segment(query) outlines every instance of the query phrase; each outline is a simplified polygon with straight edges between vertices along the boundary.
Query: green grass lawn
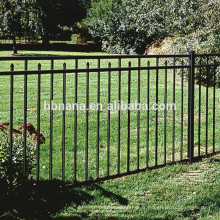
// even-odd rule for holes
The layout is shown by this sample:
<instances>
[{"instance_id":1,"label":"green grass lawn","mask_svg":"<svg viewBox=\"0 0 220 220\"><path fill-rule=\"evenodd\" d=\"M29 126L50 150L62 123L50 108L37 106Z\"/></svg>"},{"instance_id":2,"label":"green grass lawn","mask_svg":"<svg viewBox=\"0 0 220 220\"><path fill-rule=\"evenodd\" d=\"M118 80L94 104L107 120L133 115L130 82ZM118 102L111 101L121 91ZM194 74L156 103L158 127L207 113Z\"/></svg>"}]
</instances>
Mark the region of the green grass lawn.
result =
<instances>
[{"instance_id":1,"label":"green grass lawn","mask_svg":"<svg viewBox=\"0 0 220 220\"><path fill-rule=\"evenodd\" d=\"M188 164L178 164L117 179L91 185L61 190L57 191L56 184L49 184L43 183L42 191L38 191L38 193L33 195L33 199L27 198L26 200L25 194L17 198L3 202L0 208L0 219L2 207L5 219L20 219L189 219L211 219L215 220L220 219L220 156L215 156L190 165ZM8 209L3 208L8 204Z\"/></svg>"},{"instance_id":2,"label":"green grass lawn","mask_svg":"<svg viewBox=\"0 0 220 220\"><path fill-rule=\"evenodd\" d=\"M45 180L49 178L49 162L50 112L43 110L44 101L50 102L50 75L42 75L41 79L41 131L46 139L46 143L40 147L40 179ZM53 152L53 179L61 179L62 173L62 111L54 111ZM70 182L73 180L74 136L74 111L66 111L66 136L65 171L66 181ZM77 165L77 179L80 181L84 180L85 172L85 136L86 126L85 111L78 111ZM97 133L96 116L96 111L90 111L89 116L89 179L96 178L96 137ZM23 123L23 118L24 76L14 76L14 127L17 128ZM179 74L176 74L176 103L177 109L175 113L176 117L175 124L175 160L180 160L181 128L181 78ZM100 144L104 147L100 149L100 176L105 176L107 172L107 109L100 112ZM10 97L10 76L0 76L0 107L0 122L9 121ZM28 121L37 127L37 75L28 76ZM118 116L117 112L111 111L110 175L117 173L117 123ZM147 125L147 111L141 111L140 120L140 168L146 168L146 147ZM137 166L137 111L131 111L131 142L130 169L135 170ZM127 111L121 111L121 172L126 172L127 156ZM155 159L155 111L150 111L150 134L149 165L154 167ZM164 112L159 110L158 151L158 164L163 163L164 147ZM187 91L188 83L184 80L184 119L183 142L183 157L186 158L187 148L188 102L187 98L188 90ZM167 162L172 161L172 111L168 111L167 116ZM62 103L63 79L63 74L56 74L54 77L54 103ZM216 88L216 150L219 150L220 144L220 139L218 135L220 132L220 104L219 100L220 94L220 90ZM72 73L67 75L67 84L66 103L74 103L75 94L74 89L75 83L74 79L75 75ZM212 151L212 144L213 96L213 88L209 88L209 143L208 152ZM201 148L201 152L205 153L205 98L206 87L202 87L202 111ZM78 98L78 102L85 103L86 99L86 73L79 73ZM93 55L98 53L83 53L44 51L31 52L25 51L18 51L26 55ZM90 103L97 103L97 73L90 73L90 95L89 99ZM101 103L106 104L108 99L108 76L106 71L101 74ZM111 72L111 101L118 100L118 72ZM197 155L198 135L198 92L198 85L195 89L195 155ZM137 79L137 71L132 71L131 82L131 102L137 101L138 82ZM147 75L146 71L141 71L141 103L146 103L147 97ZM150 103L155 103L156 87L155 80L155 70L150 71ZM128 74L125 70L122 74L122 100L127 104L127 92ZM159 71L159 103L163 103L164 99L164 70ZM168 71L168 103L173 103L173 71ZM74 68L75 64L73 60L60 60L55 62L55 69L62 69L65 61L68 68ZM93 60L79 60L79 68L86 68L86 63L89 62L91 68L97 67L97 61ZM10 70L11 61L0 61L0 67L1 71ZM108 62L112 62L112 67L116 67L118 64L117 60L102 60L101 67L108 67ZM122 66L128 66L128 62L131 61L133 67L137 65L137 59L122 59ZM15 70L24 70L24 61L14 61ZM37 70L38 61L29 61L28 70ZM41 61L42 69L46 70L50 68L50 61ZM1 51L0 56L6 56L11 55L9 51ZM142 66L147 65L148 59L142 59ZM151 59L151 65L155 65L155 60ZM160 65L165 61L161 60Z\"/></svg>"},{"instance_id":3,"label":"green grass lawn","mask_svg":"<svg viewBox=\"0 0 220 220\"><path fill-rule=\"evenodd\" d=\"M113 218L138 219L194 219L198 218L205 219L220 219L220 181L219 156L216 156L211 159L206 159L201 162L190 165L176 165L131 176L109 181L99 184L86 187L80 188L78 192L85 192L92 196L79 204L73 202L69 204L53 217L72 217L98 219L111 219ZM73 190L77 192L77 189Z\"/></svg>"}]
</instances>

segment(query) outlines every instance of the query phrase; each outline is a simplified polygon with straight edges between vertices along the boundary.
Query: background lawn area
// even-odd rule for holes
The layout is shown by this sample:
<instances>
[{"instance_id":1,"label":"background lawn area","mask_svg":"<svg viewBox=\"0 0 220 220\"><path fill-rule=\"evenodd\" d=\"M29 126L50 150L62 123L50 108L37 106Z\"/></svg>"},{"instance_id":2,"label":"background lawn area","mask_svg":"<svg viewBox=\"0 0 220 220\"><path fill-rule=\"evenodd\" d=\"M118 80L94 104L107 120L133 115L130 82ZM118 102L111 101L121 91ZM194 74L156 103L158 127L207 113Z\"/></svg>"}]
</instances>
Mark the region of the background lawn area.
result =
<instances>
[{"instance_id":1,"label":"background lawn area","mask_svg":"<svg viewBox=\"0 0 220 220\"><path fill-rule=\"evenodd\" d=\"M44 105L44 101L50 102L50 75L44 74L41 78L41 131L44 135L46 139L46 143L40 147L40 179L46 181L49 177L50 112L43 110ZM53 150L53 178L60 180L62 175L62 111L54 111ZM74 138L74 111L66 111L66 134L65 171L66 181L72 182L73 178ZM78 114L77 179L80 181L84 180L85 174L85 134L86 128L85 111L79 111ZM96 178L96 132L97 128L96 121L96 111L90 111L89 116L89 179ZM23 123L23 118L24 76L14 76L14 127L17 128ZM181 134L181 76L176 71L176 103L177 109L175 113L176 117L175 122L175 160L180 160ZM107 109L100 112L100 144L104 147L100 149L100 176L105 176L107 173ZM27 121L37 127L37 75L30 75L28 79L28 117ZM1 76L0 85L0 122L9 121L10 97L10 77L6 76ZM111 115L111 135L110 158L110 175L117 173L117 141L118 113L112 110ZM121 172L127 172L127 111L121 111ZM131 111L131 141L130 169L134 171L137 167L137 111ZM147 111L141 111L140 120L140 168L146 168L146 148L147 126ZM159 110L158 151L158 164L164 163L164 112ZM150 111L150 134L149 165L154 167L155 159L155 111ZM183 142L183 157L186 158L187 140L188 112L188 102L187 98L188 90L188 83L184 80L184 119ZM168 110L167 117L167 157L166 162L172 161L172 128L173 124L172 120L173 112ZM63 74L56 74L54 77L54 103L62 103L63 79ZM218 135L220 132L220 89L216 89L216 150L220 150L220 138ZM106 53L83 53L44 51L38 51L34 52L26 51L18 51L26 55L97 55ZM209 88L209 143L208 152L212 152L212 138L213 132L212 128L213 112L213 88ZM75 73L67 74L67 86L66 103L74 103ZM206 87L202 87L202 107L201 152L205 153L205 101ZM85 103L86 97L86 73L80 73L78 78L79 82L78 87L78 102ZM90 73L90 95L89 99L90 103L97 103L97 73ZM101 73L101 103L106 104L108 99L108 73ZM111 72L111 101L118 100L118 72ZM196 86L195 93L195 155L199 154L197 149L198 141L198 101L198 86ZM131 102L137 101L138 82L137 79L138 74L137 71L132 71L131 80ZM141 71L141 103L146 103L147 97L147 71ZM150 71L150 104L155 103L156 86L155 70ZM122 101L127 104L127 92L128 74L125 70L122 74ZM168 103L173 103L173 70L168 71ZM163 103L164 99L164 70L159 71L159 103ZM60 60L55 62L55 69L62 69L65 61L68 68L74 68L75 63L74 60ZM90 61L90 67L97 67L97 60L79 60L79 68L86 68L86 63ZM118 66L118 60L102 60L101 67L108 67L108 62L112 62L112 68ZM0 70L10 70L11 61L0 61ZM137 65L137 59L122 59L122 66L128 66L128 62L131 61L133 67ZM24 61L14 61L15 70L24 70ZM28 61L28 70L37 70L38 61ZM50 61L40 61L43 70L50 69ZM7 56L12 52L8 51L1 51L0 56ZM141 59L141 66L147 65L148 59ZM155 65L155 59L150 59L151 65ZM165 60L160 60L162 66Z\"/></svg>"}]
</instances>

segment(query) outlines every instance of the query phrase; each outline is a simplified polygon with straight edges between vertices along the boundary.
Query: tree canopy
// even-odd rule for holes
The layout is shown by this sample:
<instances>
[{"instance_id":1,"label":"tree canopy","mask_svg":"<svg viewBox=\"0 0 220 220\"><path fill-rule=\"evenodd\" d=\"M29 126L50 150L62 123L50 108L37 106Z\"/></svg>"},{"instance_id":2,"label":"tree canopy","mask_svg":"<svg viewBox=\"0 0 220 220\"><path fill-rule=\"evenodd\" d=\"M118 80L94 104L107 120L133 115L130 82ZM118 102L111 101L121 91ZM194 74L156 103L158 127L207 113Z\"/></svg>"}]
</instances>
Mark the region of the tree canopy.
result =
<instances>
[{"instance_id":1,"label":"tree canopy","mask_svg":"<svg viewBox=\"0 0 220 220\"><path fill-rule=\"evenodd\" d=\"M45 43L49 43L49 40L53 39L62 34L66 32L70 37L72 33L77 32L77 28L75 23L83 19L86 15L86 11L90 1L88 0L25 0L0 0L0 34L6 36L11 37L14 41L14 45L16 42L16 37L22 37L27 36L31 38L41 38Z\"/></svg>"},{"instance_id":2,"label":"tree canopy","mask_svg":"<svg viewBox=\"0 0 220 220\"><path fill-rule=\"evenodd\" d=\"M86 12L87 6L90 2L87 0L64 0L66 1L60 0L38 0L38 3L43 12L41 18L44 30L42 37L45 43L48 43L49 40L55 38L61 34L65 32L71 34L77 32L77 28L75 24L80 21L84 18L86 17Z\"/></svg>"},{"instance_id":3,"label":"tree canopy","mask_svg":"<svg viewBox=\"0 0 220 220\"><path fill-rule=\"evenodd\" d=\"M36 1L37 0L28 0L24 1L18 0L1 0L0 5L0 34L3 35L8 36L12 38L14 42L14 52L17 53L15 45L16 43L16 37L28 35L29 36L30 35L34 37L38 37L39 36L43 33L43 29L40 17L38 16L41 14L41 10L38 5Z\"/></svg>"}]
</instances>

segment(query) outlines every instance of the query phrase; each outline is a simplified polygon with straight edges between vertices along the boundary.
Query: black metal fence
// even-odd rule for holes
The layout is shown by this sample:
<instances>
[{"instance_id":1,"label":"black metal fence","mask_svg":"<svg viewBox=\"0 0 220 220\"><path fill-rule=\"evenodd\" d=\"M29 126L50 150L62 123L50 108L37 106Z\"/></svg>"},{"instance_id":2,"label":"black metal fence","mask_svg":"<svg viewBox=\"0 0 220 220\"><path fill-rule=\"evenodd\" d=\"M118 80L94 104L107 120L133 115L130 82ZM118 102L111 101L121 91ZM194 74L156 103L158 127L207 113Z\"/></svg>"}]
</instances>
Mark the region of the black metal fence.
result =
<instances>
[{"instance_id":1,"label":"black metal fence","mask_svg":"<svg viewBox=\"0 0 220 220\"><path fill-rule=\"evenodd\" d=\"M195 54L192 50L188 55L149 55L145 56L133 55L91 56L46 56L24 57L1 57L0 81L2 81L1 90L1 100L10 99L7 111L0 112L2 120L10 120L10 146L13 147L13 126L22 122L26 131L27 122L36 123L37 127L37 155L36 180L60 178L64 181L78 183L111 178L138 172L181 161L187 161L192 162L197 159L210 154L219 153L220 147L220 119L219 62L220 54ZM55 99L55 95L65 105L68 101L75 104L81 102L85 103L86 109L82 111L76 108L72 110L63 109L61 116L51 109L46 113L41 101L47 100L51 104ZM91 102L109 105L116 99L120 107L122 100L128 105L135 101L138 105L145 101L148 105L148 109L111 109L98 107L94 112L88 108ZM149 108L150 104L157 104L161 103L167 106L168 102L177 104L170 113L166 108L162 110L158 109L153 110ZM24 176L26 167L26 153L27 141L26 132L24 132ZM17 87L22 88L22 103L16 102ZM40 146L40 132L46 133L46 146ZM33 115L28 108L28 102L33 106L37 105ZM3 91L7 86L9 93L3 95ZM32 84L36 85L33 92L31 88ZM47 165L42 169L42 163ZM32 102L36 97L36 102Z\"/></svg>"}]
</instances>

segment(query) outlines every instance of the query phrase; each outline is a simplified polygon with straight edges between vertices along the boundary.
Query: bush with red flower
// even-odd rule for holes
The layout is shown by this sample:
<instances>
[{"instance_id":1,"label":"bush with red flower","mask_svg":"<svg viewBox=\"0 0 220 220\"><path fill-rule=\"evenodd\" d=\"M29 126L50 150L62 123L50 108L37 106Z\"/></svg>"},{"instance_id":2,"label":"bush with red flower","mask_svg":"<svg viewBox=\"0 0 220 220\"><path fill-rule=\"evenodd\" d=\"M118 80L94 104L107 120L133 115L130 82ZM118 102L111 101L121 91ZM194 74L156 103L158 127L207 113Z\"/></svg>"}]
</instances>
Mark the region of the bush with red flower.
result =
<instances>
[{"instance_id":1,"label":"bush with red flower","mask_svg":"<svg viewBox=\"0 0 220 220\"><path fill-rule=\"evenodd\" d=\"M26 131L24 131L24 125L20 125L19 129L13 129L12 134L13 134L12 143L12 151L11 153L10 140L10 133L9 122L5 122L0 125L0 183L6 186L7 189L15 189L21 184L24 179L24 157L25 159L24 150L24 132L26 132L26 178L30 178L32 171L35 166L36 162L36 155L37 135L37 131L32 124L28 123L26 126ZM39 136L39 144L45 144L45 138L41 133ZM6 189L5 192L0 192L2 194L6 193ZM12 157L10 156L12 152Z\"/></svg>"}]
</instances>

